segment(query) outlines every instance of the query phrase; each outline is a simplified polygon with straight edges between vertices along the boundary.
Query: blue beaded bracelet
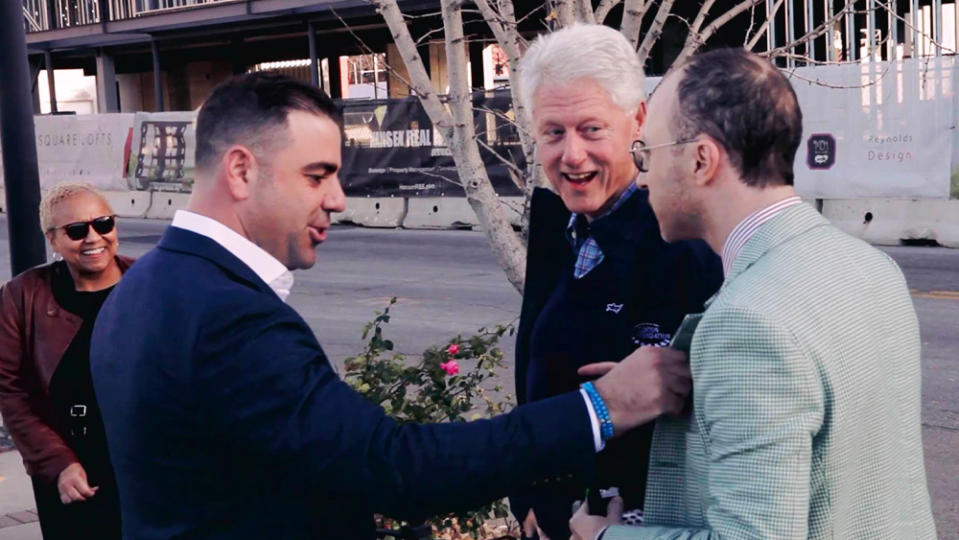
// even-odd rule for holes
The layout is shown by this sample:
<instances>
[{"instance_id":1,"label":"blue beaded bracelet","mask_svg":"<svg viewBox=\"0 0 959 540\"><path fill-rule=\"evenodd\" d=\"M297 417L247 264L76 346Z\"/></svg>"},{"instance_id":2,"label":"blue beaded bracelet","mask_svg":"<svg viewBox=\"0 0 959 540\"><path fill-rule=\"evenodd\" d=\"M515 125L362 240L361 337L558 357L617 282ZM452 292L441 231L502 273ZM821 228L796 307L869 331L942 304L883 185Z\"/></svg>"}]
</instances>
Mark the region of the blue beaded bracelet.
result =
<instances>
[{"instance_id":1,"label":"blue beaded bracelet","mask_svg":"<svg viewBox=\"0 0 959 540\"><path fill-rule=\"evenodd\" d=\"M614 434L614 427L607 408L604 401L595 387L592 382L586 382L581 385L582 389L585 390L592 404L600 423L600 432L601 436L604 441L611 439Z\"/></svg>"}]
</instances>

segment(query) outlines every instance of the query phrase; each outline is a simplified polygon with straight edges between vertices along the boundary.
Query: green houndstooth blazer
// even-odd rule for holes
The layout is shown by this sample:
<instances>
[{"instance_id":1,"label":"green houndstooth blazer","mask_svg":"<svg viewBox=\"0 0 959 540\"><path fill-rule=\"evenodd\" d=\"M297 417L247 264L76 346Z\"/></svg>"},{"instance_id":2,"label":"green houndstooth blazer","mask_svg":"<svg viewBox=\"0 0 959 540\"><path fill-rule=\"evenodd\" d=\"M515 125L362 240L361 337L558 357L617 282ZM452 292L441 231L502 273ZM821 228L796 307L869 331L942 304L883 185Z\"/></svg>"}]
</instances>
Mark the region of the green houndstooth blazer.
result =
<instances>
[{"instance_id":1,"label":"green houndstooth blazer","mask_svg":"<svg viewBox=\"0 0 959 540\"><path fill-rule=\"evenodd\" d=\"M808 205L800 204L787 209L757 229L735 261L722 287L708 305L692 338L690 360L694 384L692 413L686 418L658 420L652 446L645 510L647 523L641 527L610 527L602 539L809 538L927 539L936 537L925 476L920 421L920 343L918 323L905 281L896 264L885 254L837 230Z\"/></svg>"}]
</instances>

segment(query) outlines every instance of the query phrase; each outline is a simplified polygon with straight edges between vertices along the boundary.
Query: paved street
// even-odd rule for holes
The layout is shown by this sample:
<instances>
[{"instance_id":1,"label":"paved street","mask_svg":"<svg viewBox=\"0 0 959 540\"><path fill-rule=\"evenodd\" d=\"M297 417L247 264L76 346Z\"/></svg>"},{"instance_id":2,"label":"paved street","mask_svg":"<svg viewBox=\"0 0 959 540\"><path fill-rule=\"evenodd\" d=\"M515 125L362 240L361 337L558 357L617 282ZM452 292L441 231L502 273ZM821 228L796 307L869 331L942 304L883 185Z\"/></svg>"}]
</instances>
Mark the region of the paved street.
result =
<instances>
[{"instance_id":1,"label":"paved street","mask_svg":"<svg viewBox=\"0 0 959 540\"><path fill-rule=\"evenodd\" d=\"M371 319L374 310L383 308L390 296L400 297L386 332L401 352L416 354L429 345L443 342L458 333L470 333L482 326L513 321L519 313L520 297L509 285L494 262L482 234L468 231L418 231L338 227L332 230L328 242L319 248L318 264L310 270L297 272L290 303L305 317L336 364L362 348L360 334L363 324ZM959 250L922 247L883 248L900 264L910 285L922 327L923 349L923 424L927 469L940 538L959 538L959 402ZM163 222L125 219L120 221L121 253L138 256L153 246L167 223ZM0 280L9 279L9 249L5 216L0 216ZM8 501L13 489L22 490L27 484L9 479L0 482L0 501ZM10 465L10 453L0 458L0 475L15 475L22 470ZM0 506L0 538L30 539L39 536L8 536L1 523L5 512L29 509L26 505L6 511ZM503 341L507 360L512 358L512 338ZM18 493L16 500L30 501ZM27 531L25 525L9 528L16 529ZM511 372L506 381L511 387Z\"/></svg>"}]
</instances>

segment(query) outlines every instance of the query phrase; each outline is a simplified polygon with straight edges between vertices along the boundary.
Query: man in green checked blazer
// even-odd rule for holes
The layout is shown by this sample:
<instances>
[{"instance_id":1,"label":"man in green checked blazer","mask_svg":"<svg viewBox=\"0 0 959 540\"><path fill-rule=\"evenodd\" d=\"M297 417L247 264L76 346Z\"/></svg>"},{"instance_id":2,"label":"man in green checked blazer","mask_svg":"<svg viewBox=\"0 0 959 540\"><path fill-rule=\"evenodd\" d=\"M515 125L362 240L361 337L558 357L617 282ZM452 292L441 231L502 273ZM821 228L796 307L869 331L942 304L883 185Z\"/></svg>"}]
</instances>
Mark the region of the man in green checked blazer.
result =
<instances>
[{"instance_id":1,"label":"man in green checked blazer","mask_svg":"<svg viewBox=\"0 0 959 540\"><path fill-rule=\"evenodd\" d=\"M633 152L666 241L702 237L723 259L726 280L701 316L689 316L673 344L689 346L694 388L690 415L658 420L651 450L643 527L627 527L582 509L571 520L571 530L582 540L738 538L926 539L936 537L925 476L920 421L920 342L917 319L901 271L887 255L837 230L794 194L792 165L801 137L801 111L787 79L767 61L742 49L723 49L699 55L664 79L650 102L643 141L634 144ZM617 515L617 501L612 501L609 516Z\"/></svg>"}]
</instances>

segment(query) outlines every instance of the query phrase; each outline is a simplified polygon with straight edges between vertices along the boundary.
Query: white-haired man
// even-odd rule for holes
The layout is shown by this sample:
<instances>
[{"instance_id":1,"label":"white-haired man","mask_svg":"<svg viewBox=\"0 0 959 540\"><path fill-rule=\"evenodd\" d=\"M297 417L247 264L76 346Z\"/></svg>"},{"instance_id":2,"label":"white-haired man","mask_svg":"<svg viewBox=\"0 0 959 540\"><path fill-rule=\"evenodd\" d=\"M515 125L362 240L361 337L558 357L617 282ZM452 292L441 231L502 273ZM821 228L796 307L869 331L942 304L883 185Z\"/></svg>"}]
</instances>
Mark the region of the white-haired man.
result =
<instances>
[{"instance_id":1,"label":"white-haired man","mask_svg":"<svg viewBox=\"0 0 959 540\"><path fill-rule=\"evenodd\" d=\"M521 60L520 93L531 117L539 160L556 193L540 188L533 194L526 285L517 340L516 391L520 403L536 401L573 389L589 379L577 371L588 363L621 360L638 347L666 345L685 313L702 311L704 302L721 284L720 262L704 243L665 244L644 191L634 186L637 170L627 149L642 127L646 112L643 69L633 48L621 33L601 25L575 25L536 39ZM538 526L540 537L567 538L572 501L583 498L586 488L595 496L611 494L614 486L626 500L628 517L640 519L646 480L646 464L652 430L647 426L609 444L597 459L597 477L588 482L559 478L511 497L512 509L529 537ZM636 382L658 392L654 380Z\"/></svg>"}]
</instances>

